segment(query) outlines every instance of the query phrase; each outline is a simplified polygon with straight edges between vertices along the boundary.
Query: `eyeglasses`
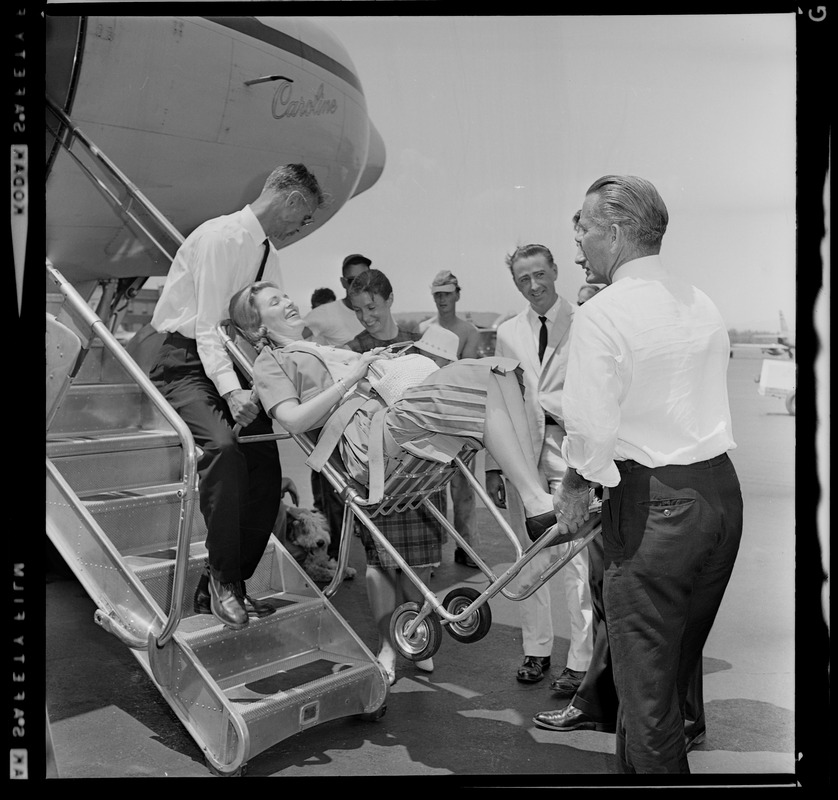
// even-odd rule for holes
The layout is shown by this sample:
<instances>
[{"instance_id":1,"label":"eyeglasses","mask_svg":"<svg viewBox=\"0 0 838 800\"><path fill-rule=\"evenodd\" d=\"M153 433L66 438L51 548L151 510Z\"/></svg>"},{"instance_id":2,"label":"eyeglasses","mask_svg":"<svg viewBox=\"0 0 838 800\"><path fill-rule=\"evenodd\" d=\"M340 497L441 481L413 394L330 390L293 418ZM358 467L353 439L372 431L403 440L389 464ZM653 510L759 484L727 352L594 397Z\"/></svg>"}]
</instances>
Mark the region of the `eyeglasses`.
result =
<instances>
[{"instance_id":1,"label":"eyeglasses","mask_svg":"<svg viewBox=\"0 0 838 800\"><path fill-rule=\"evenodd\" d=\"M311 225L313 222L313 215L316 209L312 210L308 202L303 193L296 189L292 194L298 194L303 200L309 212L302 220L300 223L300 227L305 227Z\"/></svg>"}]
</instances>

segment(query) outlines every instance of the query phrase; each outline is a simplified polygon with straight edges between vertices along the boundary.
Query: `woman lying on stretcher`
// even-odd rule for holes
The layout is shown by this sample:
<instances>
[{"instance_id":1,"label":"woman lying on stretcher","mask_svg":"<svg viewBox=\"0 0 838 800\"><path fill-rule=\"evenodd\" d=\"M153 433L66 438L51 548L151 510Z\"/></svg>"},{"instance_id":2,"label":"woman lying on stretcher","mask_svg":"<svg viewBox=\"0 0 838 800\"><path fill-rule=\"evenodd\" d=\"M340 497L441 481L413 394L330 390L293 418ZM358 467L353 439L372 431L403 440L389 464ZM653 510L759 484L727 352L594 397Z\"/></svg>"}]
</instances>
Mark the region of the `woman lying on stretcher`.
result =
<instances>
[{"instance_id":1,"label":"woman lying on stretcher","mask_svg":"<svg viewBox=\"0 0 838 800\"><path fill-rule=\"evenodd\" d=\"M447 464L467 446L476 449L486 446L521 496L528 516L527 527L534 540L556 525L551 495L542 488L535 464L524 455L520 442L529 440L517 362L502 358L465 359L440 367L420 357L417 364L382 347L363 354L302 341L303 322L295 305L273 283L261 282L244 288L230 300L230 319L259 353L253 367L254 384L264 409L288 431L296 434L322 429L315 449L307 463L318 470L337 445L348 474L369 488L369 501L379 500L385 477L397 466L397 457L405 452ZM384 555L375 541L367 542L361 529L367 556L366 587L379 638L378 658L392 685L396 679L396 650L390 636L390 619L399 604L408 600L423 601L420 591L400 569L381 566ZM441 541L432 526L417 534L410 525L389 527L388 541L426 586L433 566L439 563ZM407 366L408 385L399 398L389 397L390 405L381 397L388 394L378 382L379 394L371 391L370 372ZM432 658L414 662L418 670L433 671Z\"/></svg>"},{"instance_id":2,"label":"woman lying on stretcher","mask_svg":"<svg viewBox=\"0 0 838 800\"><path fill-rule=\"evenodd\" d=\"M301 336L305 325L295 304L274 284L262 281L249 285L234 295L229 307L230 320L259 353L253 368L255 389L266 412L291 434L323 428L321 439L329 433L337 442L345 466L354 479L367 486L371 480L369 454L376 445L372 438L380 431L384 478L397 464L390 458L403 450L425 459L448 463L466 446L476 449L486 447L521 497L527 514L527 529L534 540L557 524L551 494L542 488L535 464L525 454L519 442L529 441L517 361L505 358L462 359L432 371L418 385L410 386L390 407L370 389L367 379L371 363L400 356L382 349L362 353L305 342ZM340 418L337 426L328 426L332 416Z\"/></svg>"}]
</instances>

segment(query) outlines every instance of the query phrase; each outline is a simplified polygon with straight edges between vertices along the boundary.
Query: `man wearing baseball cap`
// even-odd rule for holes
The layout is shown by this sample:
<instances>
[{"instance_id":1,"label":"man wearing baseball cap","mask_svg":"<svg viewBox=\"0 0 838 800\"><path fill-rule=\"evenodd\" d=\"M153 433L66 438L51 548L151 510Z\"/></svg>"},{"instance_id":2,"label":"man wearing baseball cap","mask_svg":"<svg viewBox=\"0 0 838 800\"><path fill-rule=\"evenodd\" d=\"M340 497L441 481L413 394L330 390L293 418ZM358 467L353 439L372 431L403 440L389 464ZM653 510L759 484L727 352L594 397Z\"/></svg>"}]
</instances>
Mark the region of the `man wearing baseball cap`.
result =
<instances>
[{"instance_id":1,"label":"man wearing baseball cap","mask_svg":"<svg viewBox=\"0 0 838 800\"><path fill-rule=\"evenodd\" d=\"M435 325L454 333L458 338L457 358L477 358L477 349L480 339L479 332L473 324L456 315L456 305L460 298L461 290L457 279L449 269L437 272L430 287L434 302L437 308L437 315L420 323L419 330L423 333ZM474 492L466 477L457 472L450 482L451 495L454 514L454 527L473 548L479 545ZM477 565L459 545L455 550L454 557L456 563L476 569Z\"/></svg>"},{"instance_id":2,"label":"man wearing baseball cap","mask_svg":"<svg viewBox=\"0 0 838 800\"><path fill-rule=\"evenodd\" d=\"M346 295L339 300L324 304L315 308L305 317L306 329L304 336L320 344L340 347L364 330L353 309L349 300L348 289L353 279L370 268L372 261L362 254L352 254L343 259L341 282Z\"/></svg>"},{"instance_id":3,"label":"man wearing baseball cap","mask_svg":"<svg viewBox=\"0 0 838 800\"><path fill-rule=\"evenodd\" d=\"M430 288L437 309L438 315L420 323L420 332L424 332L432 324L438 325L457 334L459 341L458 358L473 358L477 356L477 349L479 342L479 332L473 324L456 315L456 305L460 298L461 290L457 279L450 270L442 270L436 274Z\"/></svg>"}]
</instances>

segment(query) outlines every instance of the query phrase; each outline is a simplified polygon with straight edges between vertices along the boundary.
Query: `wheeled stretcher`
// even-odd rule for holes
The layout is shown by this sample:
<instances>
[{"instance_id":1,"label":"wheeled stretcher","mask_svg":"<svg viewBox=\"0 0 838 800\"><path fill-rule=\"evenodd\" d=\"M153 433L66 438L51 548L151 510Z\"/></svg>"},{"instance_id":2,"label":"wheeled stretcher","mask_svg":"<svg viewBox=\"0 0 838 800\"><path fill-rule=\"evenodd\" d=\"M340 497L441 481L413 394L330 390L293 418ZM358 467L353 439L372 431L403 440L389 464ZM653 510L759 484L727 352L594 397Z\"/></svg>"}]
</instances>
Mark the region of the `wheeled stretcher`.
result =
<instances>
[{"instance_id":1,"label":"wheeled stretcher","mask_svg":"<svg viewBox=\"0 0 838 800\"><path fill-rule=\"evenodd\" d=\"M466 447L452 462L443 464L405 453L398 466L385 481L382 499L370 499L368 490L347 473L336 450L321 469L344 503L342 527L335 576L323 592L329 598L339 589L347 565L355 520L366 527L376 543L388 553L419 590L425 601L404 603L393 613L390 625L391 639L400 653L409 660L417 661L432 657L441 645L443 628L455 641L471 644L483 638L491 627L491 612L488 600L499 593L513 601L521 601L531 596L583 549L601 529L601 502L592 496L589 520L576 532L570 541L557 544L558 528L543 536L525 548L469 467L475 455L473 448ZM377 527L376 518L415 508L422 505L473 560L489 581L483 592L463 586L452 588L442 600L422 581ZM505 571L498 576L432 502L431 498L451 480L458 469L467 479L514 549L515 558ZM242 338L228 320L216 328L224 345L239 370L252 383L252 369L256 354L252 346ZM550 565L530 581L519 580L515 592L510 587L527 564L547 547L550 555ZM308 434L286 434L299 445L308 458L318 443ZM267 435L239 438L243 442L277 437Z\"/></svg>"}]
</instances>

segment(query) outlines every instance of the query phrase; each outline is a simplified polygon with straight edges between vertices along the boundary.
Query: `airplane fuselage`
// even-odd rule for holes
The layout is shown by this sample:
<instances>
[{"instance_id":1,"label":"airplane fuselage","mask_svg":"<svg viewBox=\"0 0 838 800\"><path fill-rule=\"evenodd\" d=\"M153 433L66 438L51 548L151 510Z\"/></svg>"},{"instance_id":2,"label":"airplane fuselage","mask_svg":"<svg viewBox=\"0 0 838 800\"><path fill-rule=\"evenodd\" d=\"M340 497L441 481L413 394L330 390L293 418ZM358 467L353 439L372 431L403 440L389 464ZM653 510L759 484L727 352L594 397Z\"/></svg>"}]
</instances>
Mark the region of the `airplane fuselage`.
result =
<instances>
[{"instance_id":1,"label":"airplane fuselage","mask_svg":"<svg viewBox=\"0 0 838 800\"><path fill-rule=\"evenodd\" d=\"M304 163L315 173L330 202L313 224L285 242L290 244L326 223L348 199L373 185L384 168L384 145L368 118L363 90L346 50L326 29L300 18L210 17L95 17L47 17L46 93L184 236L206 219L233 211L255 198L272 168L285 163ZM47 257L72 281L165 274L167 264L161 268L65 152L47 136L46 235Z\"/></svg>"}]
</instances>

